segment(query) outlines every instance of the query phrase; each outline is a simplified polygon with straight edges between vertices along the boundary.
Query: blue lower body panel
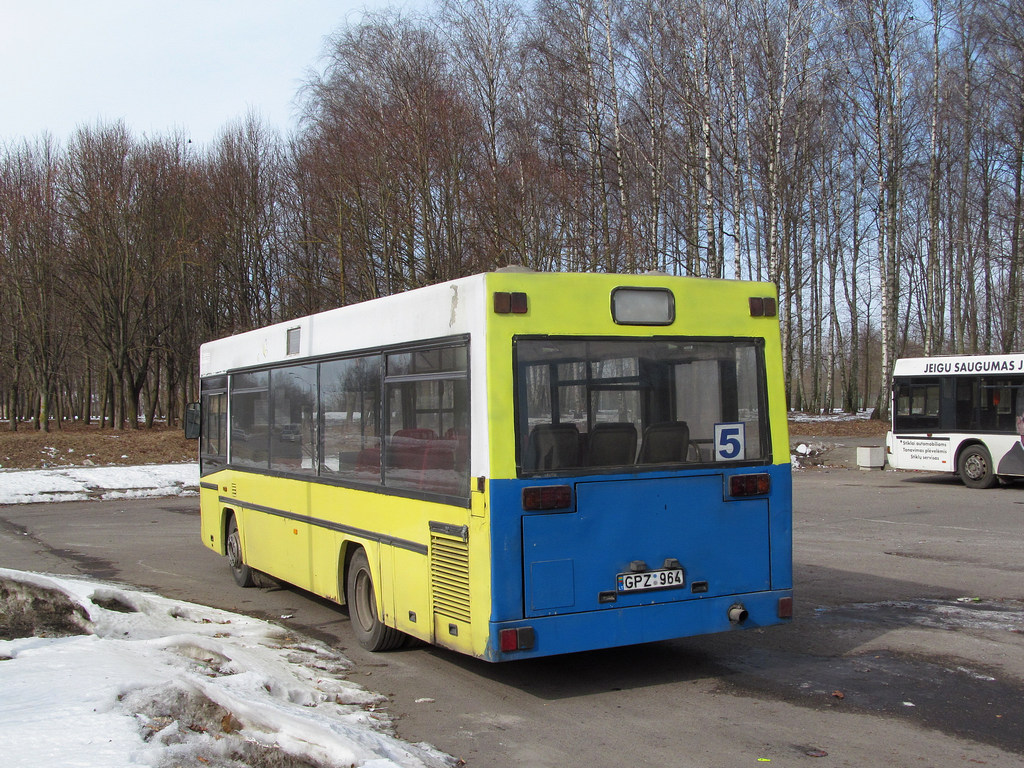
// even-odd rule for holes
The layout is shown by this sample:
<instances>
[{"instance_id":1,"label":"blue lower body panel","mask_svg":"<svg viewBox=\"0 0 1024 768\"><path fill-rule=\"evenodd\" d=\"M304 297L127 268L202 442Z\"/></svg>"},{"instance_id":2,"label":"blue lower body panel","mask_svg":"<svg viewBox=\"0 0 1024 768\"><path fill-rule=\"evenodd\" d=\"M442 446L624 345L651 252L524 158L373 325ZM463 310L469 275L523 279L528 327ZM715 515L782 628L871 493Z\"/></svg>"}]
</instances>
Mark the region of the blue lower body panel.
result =
<instances>
[{"instance_id":1,"label":"blue lower body panel","mask_svg":"<svg viewBox=\"0 0 1024 768\"><path fill-rule=\"evenodd\" d=\"M779 600L792 597L792 589L787 589L737 595L697 598L679 602L627 607L540 617L506 622L490 622L491 643L486 658L491 661L506 661L665 640L696 635L769 626L790 622L779 618ZM532 627L533 645L532 649L502 652L499 645L499 632L504 629L517 629ZM729 612L737 604L747 611L747 619L738 623L730 621Z\"/></svg>"}]
</instances>

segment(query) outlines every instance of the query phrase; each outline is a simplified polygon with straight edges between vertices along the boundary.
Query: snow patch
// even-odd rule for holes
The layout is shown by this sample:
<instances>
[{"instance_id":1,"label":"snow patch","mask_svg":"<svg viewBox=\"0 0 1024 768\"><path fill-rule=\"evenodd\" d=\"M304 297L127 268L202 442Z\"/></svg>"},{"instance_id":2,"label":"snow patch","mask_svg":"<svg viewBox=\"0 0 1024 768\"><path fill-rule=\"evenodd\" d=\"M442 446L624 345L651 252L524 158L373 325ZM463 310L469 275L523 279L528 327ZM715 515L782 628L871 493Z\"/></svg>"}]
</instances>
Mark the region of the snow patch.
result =
<instances>
[{"instance_id":1,"label":"snow patch","mask_svg":"<svg viewBox=\"0 0 1024 768\"><path fill-rule=\"evenodd\" d=\"M0 504L11 504L98 499L110 500L147 497L198 495L199 472L197 463L132 466L82 467L37 470L0 470Z\"/></svg>"},{"instance_id":2,"label":"snow patch","mask_svg":"<svg viewBox=\"0 0 1024 768\"><path fill-rule=\"evenodd\" d=\"M6 768L67 765L91 768L133 764L158 766L185 763L224 768L242 766L329 768L449 768L457 761L427 745L402 742L390 733L390 721L380 710L385 698L345 679L351 662L322 643L299 637L265 621L99 582L0 569L0 615L22 615L28 630L0 638L0 735ZM50 614L69 614L73 618L57 630Z\"/></svg>"}]
</instances>

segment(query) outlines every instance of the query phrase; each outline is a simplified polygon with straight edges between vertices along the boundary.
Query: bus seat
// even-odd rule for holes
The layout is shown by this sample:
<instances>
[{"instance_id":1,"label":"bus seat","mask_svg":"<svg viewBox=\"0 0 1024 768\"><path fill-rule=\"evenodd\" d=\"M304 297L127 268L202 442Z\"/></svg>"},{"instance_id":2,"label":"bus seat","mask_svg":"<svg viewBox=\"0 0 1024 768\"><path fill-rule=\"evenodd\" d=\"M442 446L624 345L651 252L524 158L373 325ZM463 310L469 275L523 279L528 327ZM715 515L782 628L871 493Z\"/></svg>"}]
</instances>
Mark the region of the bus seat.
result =
<instances>
[{"instance_id":1,"label":"bus seat","mask_svg":"<svg viewBox=\"0 0 1024 768\"><path fill-rule=\"evenodd\" d=\"M456 445L454 441L448 440L437 440L425 442L422 458L422 466L416 484L417 490L445 493L457 493L459 488L459 479L455 472L455 455Z\"/></svg>"},{"instance_id":2,"label":"bus seat","mask_svg":"<svg viewBox=\"0 0 1024 768\"><path fill-rule=\"evenodd\" d=\"M380 445L360 449L357 457L355 471L358 473L371 473L377 475L379 479L381 464L381 458ZM339 466L346 466L339 455Z\"/></svg>"},{"instance_id":3,"label":"bus seat","mask_svg":"<svg viewBox=\"0 0 1024 768\"><path fill-rule=\"evenodd\" d=\"M423 440L435 440L437 436L434 430L429 428L406 428L397 430L393 433L393 437Z\"/></svg>"},{"instance_id":4,"label":"bus seat","mask_svg":"<svg viewBox=\"0 0 1024 768\"><path fill-rule=\"evenodd\" d=\"M643 441L640 451L639 463L645 464L682 462L686 460L689 447L689 431L688 424L684 421L658 423L650 425L645 429Z\"/></svg>"},{"instance_id":5,"label":"bus seat","mask_svg":"<svg viewBox=\"0 0 1024 768\"><path fill-rule=\"evenodd\" d=\"M636 456L637 438L637 431L635 425L630 422L603 422L595 424L589 434L588 461L588 466L616 466L633 464Z\"/></svg>"},{"instance_id":6,"label":"bus seat","mask_svg":"<svg viewBox=\"0 0 1024 768\"><path fill-rule=\"evenodd\" d=\"M422 461L421 470L428 471L438 469L442 469L449 470L454 468L455 445L448 441L432 441L425 444L422 454Z\"/></svg>"},{"instance_id":7,"label":"bus seat","mask_svg":"<svg viewBox=\"0 0 1024 768\"><path fill-rule=\"evenodd\" d=\"M468 464L469 456L469 434L468 430L455 428L449 428L445 433L445 439L454 441L455 445L454 464L457 468Z\"/></svg>"},{"instance_id":8,"label":"bus seat","mask_svg":"<svg viewBox=\"0 0 1024 768\"><path fill-rule=\"evenodd\" d=\"M413 470L420 470L424 467L425 456L429 446L436 438L434 430L427 428L406 428L395 431L387 441L385 456L386 465L388 469Z\"/></svg>"},{"instance_id":9,"label":"bus seat","mask_svg":"<svg viewBox=\"0 0 1024 768\"><path fill-rule=\"evenodd\" d=\"M530 431L527 449L526 470L536 470L558 469L578 466L579 454L579 431L575 424L538 424Z\"/></svg>"}]
</instances>

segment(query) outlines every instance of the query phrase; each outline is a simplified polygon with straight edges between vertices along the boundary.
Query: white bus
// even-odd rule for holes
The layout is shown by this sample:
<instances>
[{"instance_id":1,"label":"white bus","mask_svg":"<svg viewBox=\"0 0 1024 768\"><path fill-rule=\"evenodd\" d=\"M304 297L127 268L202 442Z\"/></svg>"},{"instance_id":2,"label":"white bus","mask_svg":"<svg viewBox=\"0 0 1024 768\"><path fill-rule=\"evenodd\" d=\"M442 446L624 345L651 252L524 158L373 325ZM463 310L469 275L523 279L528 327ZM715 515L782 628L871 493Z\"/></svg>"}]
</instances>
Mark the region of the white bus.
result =
<instances>
[{"instance_id":1,"label":"white bus","mask_svg":"<svg viewBox=\"0 0 1024 768\"><path fill-rule=\"evenodd\" d=\"M971 488L990 488L1000 481L1007 482L1024 476L1024 353L912 358L899 359L895 365L893 379L892 427L887 437L888 462L892 468L955 473Z\"/></svg>"}]
</instances>

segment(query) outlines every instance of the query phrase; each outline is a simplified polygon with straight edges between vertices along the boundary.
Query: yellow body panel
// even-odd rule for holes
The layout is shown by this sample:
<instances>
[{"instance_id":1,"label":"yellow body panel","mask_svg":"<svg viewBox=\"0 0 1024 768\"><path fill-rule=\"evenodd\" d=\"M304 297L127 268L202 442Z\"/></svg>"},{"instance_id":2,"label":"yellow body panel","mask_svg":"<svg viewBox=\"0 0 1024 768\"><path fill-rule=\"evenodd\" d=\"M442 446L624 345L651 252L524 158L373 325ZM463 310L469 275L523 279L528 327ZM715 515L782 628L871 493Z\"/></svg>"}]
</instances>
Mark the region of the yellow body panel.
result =
<instances>
[{"instance_id":1,"label":"yellow body panel","mask_svg":"<svg viewBox=\"0 0 1024 768\"><path fill-rule=\"evenodd\" d=\"M752 297L778 297L775 286L768 283L673 277L661 275L488 273L487 278L488 294L498 291L526 292L529 306L526 314L487 314L488 389L491 478L511 478L515 476L514 407L512 380L512 339L514 335L602 336L611 337L650 336L745 337L765 339L766 378L771 383L784 381L778 317L750 317L748 300ZM611 319L611 293L616 287L660 287L672 289L675 297L675 318L673 324L660 326L618 325ZM781 387L769 386L769 408L773 458L776 464L789 463L788 427L784 391Z\"/></svg>"},{"instance_id":2,"label":"yellow body panel","mask_svg":"<svg viewBox=\"0 0 1024 768\"><path fill-rule=\"evenodd\" d=\"M361 546L367 553L383 621L426 642L434 642L431 612L429 561L426 554L430 537L430 521L458 527L469 525L470 509L302 480L227 469L203 479L205 483L218 483L218 490L201 490L202 542L215 551L225 554L224 533L227 516L233 514L237 520L246 564L311 592L343 604L345 600L344 568L346 551L353 546ZM471 636L467 624L456 636L439 638L437 643L470 653ZM486 541L486 522L474 517L473 537ZM306 515L312 522L301 522L281 515ZM422 552L410 550L415 544Z\"/></svg>"}]
</instances>

